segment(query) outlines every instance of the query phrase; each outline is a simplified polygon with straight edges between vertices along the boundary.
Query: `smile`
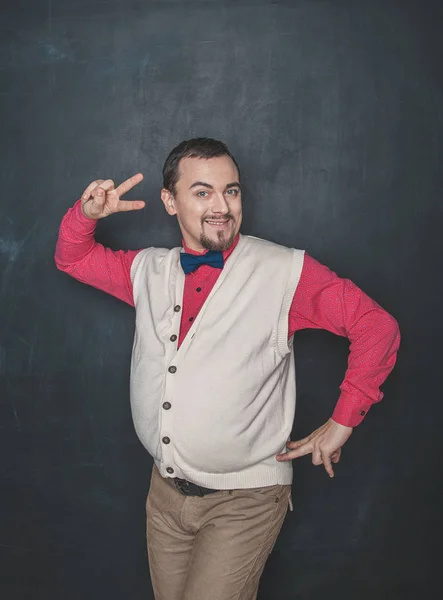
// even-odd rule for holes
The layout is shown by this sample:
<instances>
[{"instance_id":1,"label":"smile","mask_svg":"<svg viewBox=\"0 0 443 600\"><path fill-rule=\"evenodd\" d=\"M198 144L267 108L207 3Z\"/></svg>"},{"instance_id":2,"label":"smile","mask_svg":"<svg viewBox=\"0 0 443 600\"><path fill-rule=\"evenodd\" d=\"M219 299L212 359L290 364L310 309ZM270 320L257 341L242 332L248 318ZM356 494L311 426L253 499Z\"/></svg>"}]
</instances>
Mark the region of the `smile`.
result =
<instances>
[{"instance_id":1,"label":"smile","mask_svg":"<svg viewBox=\"0 0 443 600\"><path fill-rule=\"evenodd\" d=\"M221 228L225 227L229 222L231 220L219 221L207 220L204 222L214 227Z\"/></svg>"}]
</instances>

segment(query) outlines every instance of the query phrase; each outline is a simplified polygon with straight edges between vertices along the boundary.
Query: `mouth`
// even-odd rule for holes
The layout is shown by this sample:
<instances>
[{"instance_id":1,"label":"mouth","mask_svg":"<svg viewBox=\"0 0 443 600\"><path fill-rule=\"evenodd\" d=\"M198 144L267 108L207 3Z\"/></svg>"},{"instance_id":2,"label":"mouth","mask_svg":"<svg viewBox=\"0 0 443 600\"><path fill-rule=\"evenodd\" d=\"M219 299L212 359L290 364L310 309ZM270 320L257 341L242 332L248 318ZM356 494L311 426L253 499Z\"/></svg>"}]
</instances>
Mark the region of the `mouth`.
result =
<instances>
[{"instance_id":1,"label":"mouth","mask_svg":"<svg viewBox=\"0 0 443 600\"><path fill-rule=\"evenodd\" d=\"M228 219L224 220L205 220L206 225L207 224L211 227L217 229L223 229L227 228L231 220L232 219Z\"/></svg>"}]
</instances>

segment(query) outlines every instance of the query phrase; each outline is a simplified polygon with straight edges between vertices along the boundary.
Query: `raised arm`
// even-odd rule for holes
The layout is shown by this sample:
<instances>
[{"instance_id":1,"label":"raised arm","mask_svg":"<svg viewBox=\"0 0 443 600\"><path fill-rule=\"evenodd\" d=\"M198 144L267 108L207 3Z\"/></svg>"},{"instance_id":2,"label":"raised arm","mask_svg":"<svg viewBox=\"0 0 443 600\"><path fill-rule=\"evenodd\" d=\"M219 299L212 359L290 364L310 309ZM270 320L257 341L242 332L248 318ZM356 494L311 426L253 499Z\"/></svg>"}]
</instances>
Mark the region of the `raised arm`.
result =
<instances>
[{"instance_id":1,"label":"raised arm","mask_svg":"<svg viewBox=\"0 0 443 600\"><path fill-rule=\"evenodd\" d=\"M58 269L70 275L78 280L108 293L133 306L134 305L130 272L132 262L139 251L114 251L96 242L94 236L97 220L118 212L142 209L146 204L142 201L124 201L119 198L143 179L143 174L137 174L115 188L112 180L98 180L93 182L87 187L82 196L73 207L68 210L61 223L55 254L55 261Z\"/></svg>"}]
</instances>

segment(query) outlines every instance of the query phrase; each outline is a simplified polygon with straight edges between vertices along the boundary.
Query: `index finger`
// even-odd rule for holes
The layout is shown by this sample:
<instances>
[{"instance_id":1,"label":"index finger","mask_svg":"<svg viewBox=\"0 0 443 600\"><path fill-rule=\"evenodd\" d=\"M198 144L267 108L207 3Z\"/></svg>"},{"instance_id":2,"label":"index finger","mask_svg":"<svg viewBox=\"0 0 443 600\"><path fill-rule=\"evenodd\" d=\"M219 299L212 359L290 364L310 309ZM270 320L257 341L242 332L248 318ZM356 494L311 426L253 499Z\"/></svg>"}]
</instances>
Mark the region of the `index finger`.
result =
<instances>
[{"instance_id":1,"label":"index finger","mask_svg":"<svg viewBox=\"0 0 443 600\"><path fill-rule=\"evenodd\" d=\"M116 191L119 197L125 194L126 193L136 185L142 181L144 177L142 173L138 173L120 184L116 189L115 191Z\"/></svg>"},{"instance_id":2,"label":"index finger","mask_svg":"<svg viewBox=\"0 0 443 600\"><path fill-rule=\"evenodd\" d=\"M324 467L328 474L331 478L334 477L334 472L332 466L331 458L328 454L324 453L322 453L322 459Z\"/></svg>"},{"instance_id":3,"label":"index finger","mask_svg":"<svg viewBox=\"0 0 443 600\"><path fill-rule=\"evenodd\" d=\"M293 450L277 455L278 460L290 460L304 456L313 452L313 443L307 442Z\"/></svg>"}]
</instances>

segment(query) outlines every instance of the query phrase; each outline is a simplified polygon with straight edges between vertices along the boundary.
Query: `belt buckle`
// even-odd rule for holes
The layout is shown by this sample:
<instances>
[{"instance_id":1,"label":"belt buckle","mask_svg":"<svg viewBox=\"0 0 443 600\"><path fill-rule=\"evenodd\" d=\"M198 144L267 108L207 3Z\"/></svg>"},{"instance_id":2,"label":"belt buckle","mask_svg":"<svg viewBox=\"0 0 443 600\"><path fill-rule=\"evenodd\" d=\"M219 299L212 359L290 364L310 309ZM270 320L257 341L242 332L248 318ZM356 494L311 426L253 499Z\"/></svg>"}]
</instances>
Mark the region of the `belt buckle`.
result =
<instances>
[{"instance_id":1,"label":"belt buckle","mask_svg":"<svg viewBox=\"0 0 443 600\"><path fill-rule=\"evenodd\" d=\"M200 486L183 479L175 478L175 484L177 488L183 495L188 496L197 496L201 497L204 495L202 491Z\"/></svg>"},{"instance_id":2,"label":"belt buckle","mask_svg":"<svg viewBox=\"0 0 443 600\"><path fill-rule=\"evenodd\" d=\"M187 496L192 495L190 492L190 484L187 480L175 478L175 484L177 488L182 494Z\"/></svg>"}]
</instances>

